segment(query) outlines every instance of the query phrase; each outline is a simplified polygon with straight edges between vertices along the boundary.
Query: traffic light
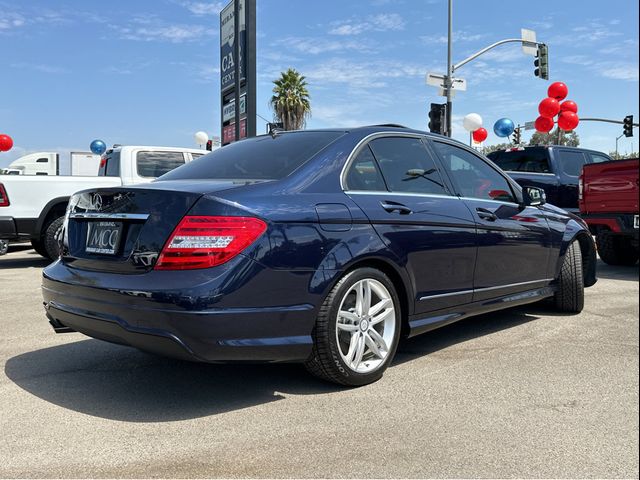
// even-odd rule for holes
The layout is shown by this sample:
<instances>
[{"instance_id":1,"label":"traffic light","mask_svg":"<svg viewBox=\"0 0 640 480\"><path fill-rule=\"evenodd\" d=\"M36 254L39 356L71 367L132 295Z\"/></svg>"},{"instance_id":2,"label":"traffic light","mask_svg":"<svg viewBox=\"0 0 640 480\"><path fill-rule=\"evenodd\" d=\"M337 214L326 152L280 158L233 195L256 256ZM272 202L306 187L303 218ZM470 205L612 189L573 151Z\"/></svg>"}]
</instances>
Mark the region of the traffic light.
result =
<instances>
[{"instance_id":1,"label":"traffic light","mask_svg":"<svg viewBox=\"0 0 640 480\"><path fill-rule=\"evenodd\" d=\"M213 141L211 139L206 142L206 150L208 151L212 151Z\"/></svg>"},{"instance_id":2,"label":"traffic light","mask_svg":"<svg viewBox=\"0 0 640 480\"><path fill-rule=\"evenodd\" d=\"M519 145L521 142L521 132L520 127L518 127L514 129L513 136L513 143L517 145Z\"/></svg>"},{"instance_id":3,"label":"traffic light","mask_svg":"<svg viewBox=\"0 0 640 480\"><path fill-rule=\"evenodd\" d=\"M429 113L429 122L428 127L430 132L435 133L442 134L443 136L446 123L446 104L431 103L431 107Z\"/></svg>"},{"instance_id":4,"label":"traffic light","mask_svg":"<svg viewBox=\"0 0 640 480\"><path fill-rule=\"evenodd\" d=\"M536 58L534 61L534 66L536 67L534 71L535 76L542 78L540 79L549 80L549 67L548 50L548 46L544 44L538 44L538 50L536 54Z\"/></svg>"},{"instance_id":5,"label":"traffic light","mask_svg":"<svg viewBox=\"0 0 640 480\"><path fill-rule=\"evenodd\" d=\"M633 115L629 115L624 118L623 123L623 132L626 138L627 137L632 137L633 135Z\"/></svg>"}]
</instances>

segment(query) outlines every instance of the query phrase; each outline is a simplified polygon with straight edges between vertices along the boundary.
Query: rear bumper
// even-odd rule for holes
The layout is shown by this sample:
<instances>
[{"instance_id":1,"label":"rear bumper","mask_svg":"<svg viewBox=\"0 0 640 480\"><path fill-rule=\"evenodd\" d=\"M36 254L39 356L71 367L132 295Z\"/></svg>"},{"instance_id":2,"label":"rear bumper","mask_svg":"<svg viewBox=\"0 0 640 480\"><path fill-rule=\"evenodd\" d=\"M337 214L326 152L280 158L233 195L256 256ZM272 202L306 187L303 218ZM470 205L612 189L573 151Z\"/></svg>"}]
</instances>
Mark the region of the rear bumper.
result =
<instances>
[{"instance_id":1,"label":"rear bumper","mask_svg":"<svg viewBox=\"0 0 640 480\"><path fill-rule=\"evenodd\" d=\"M0 216L0 239L13 240L35 238L36 234L36 227L37 219L15 219L14 217L6 216Z\"/></svg>"},{"instance_id":2,"label":"rear bumper","mask_svg":"<svg viewBox=\"0 0 640 480\"><path fill-rule=\"evenodd\" d=\"M13 217L0 217L0 239L12 240L17 238L16 227Z\"/></svg>"},{"instance_id":3,"label":"rear bumper","mask_svg":"<svg viewBox=\"0 0 640 480\"><path fill-rule=\"evenodd\" d=\"M637 239L639 235L639 229L635 225L635 221L639 214L583 214L582 217L588 225L592 233L598 233L598 230L605 229L615 233L621 233L633 236Z\"/></svg>"},{"instance_id":4,"label":"rear bumper","mask_svg":"<svg viewBox=\"0 0 640 480\"><path fill-rule=\"evenodd\" d=\"M206 280L204 270L189 276L182 272L150 272L144 275L106 275L72 270L56 261L43 272L43 298L48 319L56 332L76 331L95 338L171 357L206 362L250 361L255 362L302 362L311 354L312 340L311 335L316 315L314 303L307 303L267 306L252 305L249 288L242 294L247 301L230 305L238 296L237 285L229 287L228 295L220 292L233 274L238 275L238 265ZM260 274L268 275L272 284L279 290L282 283L289 284L291 273L266 270ZM243 258L231 261L245 266L253 260ZM95 285L99 278L107 278L112 284ZM139 290L142 283L155 286L153 290ZM127 282L138 283L138 290L131 290ZM254 295L258 302L269 305L258 295ZM113 288L118 281L122 284L122 288ZM290 298L301 298L293 292ZM205 294L209 302L203 301ZM298 283L302 280L296 275ZM177 283L181 290L175 289Z\"/></svg>"}]
</instances>

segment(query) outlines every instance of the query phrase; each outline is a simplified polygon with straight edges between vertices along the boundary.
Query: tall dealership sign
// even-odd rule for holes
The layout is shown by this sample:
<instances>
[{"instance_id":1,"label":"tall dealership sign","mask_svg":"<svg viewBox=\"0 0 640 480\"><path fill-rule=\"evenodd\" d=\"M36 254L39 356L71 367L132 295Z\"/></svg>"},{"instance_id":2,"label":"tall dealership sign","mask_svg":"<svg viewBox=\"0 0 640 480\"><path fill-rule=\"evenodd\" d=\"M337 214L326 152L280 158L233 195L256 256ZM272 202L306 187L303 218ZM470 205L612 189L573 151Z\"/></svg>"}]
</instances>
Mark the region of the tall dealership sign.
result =
<instances>
[{"instance_id":1,"label":"tall dealership sign","mask_svg":"<svg viewBox=\"0 0 640 480\"><path fill-rule=\"evenodd\" d=\"M220 12L220 74L221 96L221 144L225 145L244 137L251 137L256 135L256 0L233 0Z\"/></svg>"}]
</instances>

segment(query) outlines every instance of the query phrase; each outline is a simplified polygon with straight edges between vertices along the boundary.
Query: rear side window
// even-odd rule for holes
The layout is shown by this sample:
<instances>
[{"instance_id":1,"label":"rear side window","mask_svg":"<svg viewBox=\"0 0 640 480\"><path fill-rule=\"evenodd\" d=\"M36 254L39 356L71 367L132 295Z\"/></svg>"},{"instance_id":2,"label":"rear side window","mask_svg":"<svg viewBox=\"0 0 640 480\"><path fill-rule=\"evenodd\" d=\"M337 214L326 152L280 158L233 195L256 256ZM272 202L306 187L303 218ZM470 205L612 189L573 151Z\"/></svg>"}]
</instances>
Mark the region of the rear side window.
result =
<instances>
[{"instance_id":1,"label":"rear side window","mask_svg":"<svg viewBox=\"0 0 640 480\"><path fill-rule=\"evenodd\" d=\"M365 146L358 154L349 168L346 179L347 189L361 191L386 191L386 187L383 179L369 146Z\"/></svg>"},{"instance_id":2,"label":"rear side window","mask_svg":"<svg viewBox=\"0 0 640 480\"><path fill-rule=\"evenodd\" d=\"M552 173L549 165L547 153L545 149L537 149L533 150L521 150L515 151L493 152L487 156L503 170L508 171L513 171L537 173Z\"/></svg>"},{"instance_id":3,"label":"rear side window","mask_svg":"<svg viewBox=\"0 0 640 480\"><path fill-rule=\"evenodd\" d=\"M98 174L99 176L118 177L120 176L120 151L110 151L103 155L101 159L100 166Z\"/></svg>"},{"instance_id":4,"label":"rear side window","mask_svg":"<svg viewBox=\"0 0 640 480\"><path fill-rule=\"evenodd\" d=\"M405 192L429 194L448 194L444 186L442 178L434 160L428 152L421 140L417 138L397 137L375 139L369 143L379 165L389 190L393 192Z\"/></svg>"},{"instance_id":5,"label":"rear side window","mask_svg":"<svg viewBox=\"0 0 640 480\"><path fill-rule=\"evenodd\" d=\"M496 170L479 157L466 150L456 146L439 142L433 142L435 148L440 155L446 169L450 172L458 187L462 196L466 197L515 203L516 201L508 181Z\"/></svg>"},{"instance_id":6,"label":"rear side window","mask_svg":"<svg viewBox=\"0 0 640 480\"><path fill-rule=\"evenodd\" d=\"M592 163L599 163L606 162L611 160L612 159L604 155L595 153L590 153L590 155Z\"/></svg>"},{"instance_id":7,"label":"rear side window","mask_svg":"<svg viewBox=\"0 0 640 480\"><path fill-rule=\"evenodd\" d=\"M563 171L566 175L571 176L577 177L581 174L582 168L586 162L586 158L583 152L565 150L561 150L558 152L560 155L560 161L561 167Z\"/></svg>"},{"instance_id":8,"label":"rear side window","mask_svg":"<svg viewBox=\"0 0 640 480\"><path fill-rule=\"evenodd\" d=\"M137 172L140 177L156 178L180 166L185 164L184 156L182 152L150 151L142 151L137 153L136 160Z\"/></svg>"},{"instance_id":9,"label":"rear side window","mask_svg":"<svg viewBox=\"0 0 640 480\"><path fill-rule=\"evenodd\" d=\"M199 179L258 180L274 180L284 178L338 138L345 132L327 131L322 132L314 131L306 132L288 132L273 136L265 135L233 143L218 149L164 176L160 180Z\"/></svg>"}]
</instances>

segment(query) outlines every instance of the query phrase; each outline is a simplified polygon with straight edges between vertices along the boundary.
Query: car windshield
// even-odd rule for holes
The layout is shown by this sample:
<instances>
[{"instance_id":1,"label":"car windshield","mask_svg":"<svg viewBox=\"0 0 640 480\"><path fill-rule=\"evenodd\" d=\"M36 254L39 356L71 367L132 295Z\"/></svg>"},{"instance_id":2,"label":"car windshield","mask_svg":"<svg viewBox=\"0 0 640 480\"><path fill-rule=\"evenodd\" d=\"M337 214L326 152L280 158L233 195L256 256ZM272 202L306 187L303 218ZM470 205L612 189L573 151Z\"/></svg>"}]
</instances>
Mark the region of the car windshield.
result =
<instances>
[{"instance_id":1,"label":"car windshield","mask_svg":"<svg viewBox=\"0 0 640 480\"><path fill-rule=\"evenodd\" d=\"M159 180L203 179L258 180L275 180L284 178L327 146L345 133L340 131L310 131L308 132L290 132L273 135L266 135L242 141L225 146L160 177Z\"/></svg>"}]
</instances>

